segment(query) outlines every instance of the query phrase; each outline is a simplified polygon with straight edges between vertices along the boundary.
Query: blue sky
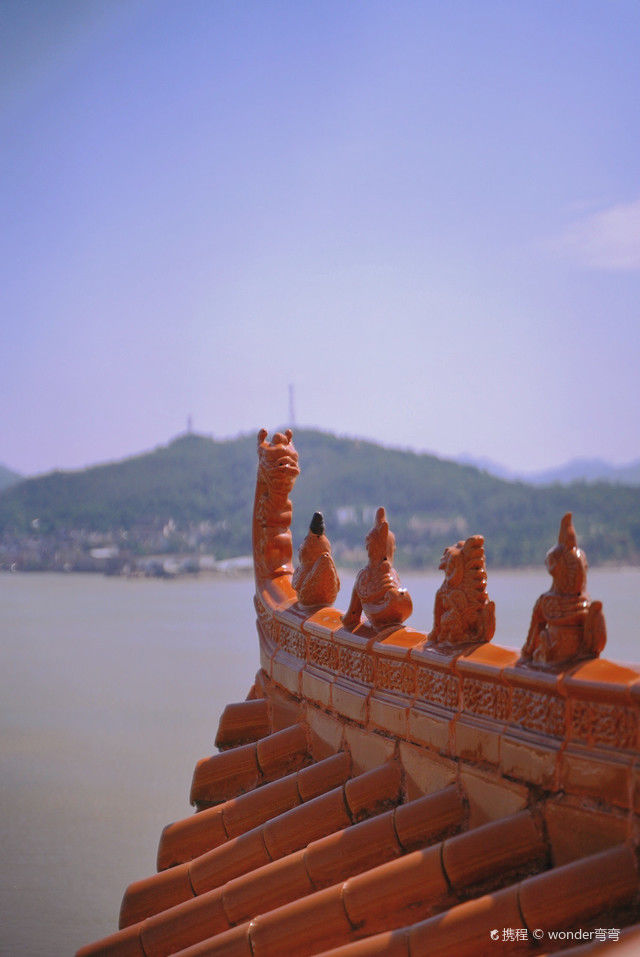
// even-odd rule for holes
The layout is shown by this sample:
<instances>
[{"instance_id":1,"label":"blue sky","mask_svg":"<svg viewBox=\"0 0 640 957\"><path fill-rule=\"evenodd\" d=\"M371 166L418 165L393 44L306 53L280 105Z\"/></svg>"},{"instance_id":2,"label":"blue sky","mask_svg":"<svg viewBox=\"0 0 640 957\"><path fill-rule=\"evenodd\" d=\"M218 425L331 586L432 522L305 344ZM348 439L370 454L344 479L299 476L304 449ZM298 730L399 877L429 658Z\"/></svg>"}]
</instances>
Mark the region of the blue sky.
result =
<instances>
[{"instance_id":1,"label":"blue sky","mask_svg":"<svg viewBox=\"0 0 640 957\"><path fill-rule=\"evenodd\" d=\"M545 468L577 456L600 456L619 463L640 457L640 11L636 2L547 0L528 2L284 2L229 0L4 1L0 8L1 275L0 462L27 473L104 462L167 442L192 416L195 430L220 437L282 424L288 417L288 385L294 384L297 423L449 456L464 452L492 458L518 470Z\"/></svg>"}]
</instances>

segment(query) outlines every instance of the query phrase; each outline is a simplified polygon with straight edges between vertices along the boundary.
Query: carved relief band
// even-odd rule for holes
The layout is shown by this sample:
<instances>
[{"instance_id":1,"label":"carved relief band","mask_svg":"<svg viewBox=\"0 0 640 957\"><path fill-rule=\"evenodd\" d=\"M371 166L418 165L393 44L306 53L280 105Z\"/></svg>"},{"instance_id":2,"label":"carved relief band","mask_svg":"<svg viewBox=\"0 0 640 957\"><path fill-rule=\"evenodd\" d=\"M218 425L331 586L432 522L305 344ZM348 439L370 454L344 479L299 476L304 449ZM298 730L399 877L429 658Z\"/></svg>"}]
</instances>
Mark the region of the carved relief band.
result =
<instances>
[{"instance_id":1,"label":"carved relief band","mask_svg":"<svg viewBox=\"0 0 640 957\"><path fill-rule=\"evenodd\" d=\"M566 705L563 699L543 693L521 688L514 688L512 698L511 717L512 721L528 729L561 738L565 733L565 725Z\"/></svg>"},{"instance_id":2,"label":"carved relief band","mask_svg":"<svg viewBox=\"0 0 640 957\"><path fill-rule=\"evenodd\" d=\"M418 665L416 678L417 682L416 697L428 703L433 703L457 711L459 697L460 679L456 676L427 667Z\"/></svg>"},{"instance_id":3,"label":"carved relief band","mask_svg":"<svg viewBox=\"0 0 640 957\"><path fill-rule=\"evenodd\" d=\"M266 607L258 595L254 595L254 601L258 622L266 637L273 643L277 643L278 637L278 626L279 624L270 611Z\"/></svg>"},{"instance_id":4,"label":"carved relief band","mask_svg":"<svg viewBox=\"0 0 640 957\"><path fill-rule=\"evenodd\" d=\"M334 639L327 639L312 635L308 635L308 659L310 663L331 671L335 671L338 666L338 651Z\"/></svg>"},{"instance_id":5,"label":"carved relief band","mask_svg":"<svg viewBox=\"0 0 640 957\"><path fill-rule=\"evenodd\" d=\"M494 682L487 682L472 678L465 678L463 685L463 707L466 711L503 721L507 720L509 716L509 688Z\"/></svg>"},{"instance_id":6,"label":"carved relief band","mask_svg":"<svg viewBox=\"0 0 640 957\"><path fill-rule=\"evenodd\" d=\"M636 749L638 735L638 714L631 709L614 704L595 702L573 701L571 707L571 738L592 745L596 745L624 750Z\"/></svg>"},{"instance_id":7,"label":"carved relief band","mask_svg":"<svg viewBox=\"0 0 640 957\"><path fill-rule=\"evenodd\" d=\"M391 658L378 657L376 665L376 687L382 690L399 692L413 699L416 685L416 667L410 663Z\"/></svg>"},{"instance_id":8,"label":"carved relief band","mask_svg":"<svg viewBox=\"0 0 640 957\"><path fill-rule=\"evenodd\" d=\"M302 660L306 659L305 637L302 632L287 625L280 623L278 645L293 656Z\"/></svg>"},{"instance_id":9,"label":"carved relief band","mask_svg":"<svg viewBox=\"0 0 640 957\"><path fill-rule=\"evenodd\" d=\"M345 676L366 684L372 684L374 675L374 668L371 656L364 652L353 649L340 646L338 650L338 671Z\"/></svg>"}]
</instances>

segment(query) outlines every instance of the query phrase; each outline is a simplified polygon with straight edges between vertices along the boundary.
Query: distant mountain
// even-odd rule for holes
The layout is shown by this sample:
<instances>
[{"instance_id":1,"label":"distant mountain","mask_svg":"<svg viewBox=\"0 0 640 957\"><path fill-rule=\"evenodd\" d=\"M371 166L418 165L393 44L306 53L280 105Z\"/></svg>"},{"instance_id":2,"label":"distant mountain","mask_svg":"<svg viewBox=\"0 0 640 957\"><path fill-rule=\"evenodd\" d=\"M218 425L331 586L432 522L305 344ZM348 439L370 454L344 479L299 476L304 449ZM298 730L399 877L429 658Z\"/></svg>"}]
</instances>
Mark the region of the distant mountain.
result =
<instances>
[{"instance_id":1,"label":"distant mountain","mask_svg":"<svg viewBox=\"0 0 640 957\"><path fill-rule=\"evenodd\" d=\"M5 466L0 464L0 491L15 484L21 480L22 476Z\"/></svg>"},{"instance_id":2,"label":"distant mountain","mask_svg":"<svg viewBox=\"0 0 640 957\"><path fill-rule=\"evenodd\" d=\"M591 483L596 482L605 482L615 484L640 485L640 459L623 466L616 466L599 459L588 459L578 458L556 468L530 474L526 477L526 481L539 485L547 485L556 482L567 484L578 481Z\"/></svg>"},{"instance_id":3,"label":"distant mountain","mask_svg":"<svg viewBox=\"0 0 640 957\"><path fill-rule=\"evenodd\" d=\"M601 459L576 458L560 466L536 472L515 472L488 458L482 457L475 457L465 453L455 459L462 464L471 465L496 477L512 481L521 481L535 485L550 485L556 483L565 485L575 482L593 483L598 482L635 486L640 485L640 459L623 466L615 466Z\"/></svg>"},{"instance_id":4,"label":"distant mountain","mask_svg":"<svg viewBox=\"0 0 640 957\"><path fill-rule=\"evenodd\" d=\"M560 517L572 510L579 538L592 564L608 562L640 563L640 488L604 484L540 487L498 479L479 469L427 455L381 447L371 442L343 438L313 430L299 429L293 437L300 456L301 475L294 489L294 542L299 546L314 510L324 511L328 533L338 561L358 563L364 559L364 537L373 523L376 506L385 504L398 546L398 564L435 568L445 546L476 532L485 535L487 558L491 566L541 565L547 550L556 540ZM213 553L218 559L250 553L251 517L256 469L256 440L254 435L222 441L188 433L153 451L123 461L75 472L57 472L25 480L0 493L0 565L11 561L22 567L91 567L88 557L108 547L110 554Z\"/></svg>"}]
</instances>

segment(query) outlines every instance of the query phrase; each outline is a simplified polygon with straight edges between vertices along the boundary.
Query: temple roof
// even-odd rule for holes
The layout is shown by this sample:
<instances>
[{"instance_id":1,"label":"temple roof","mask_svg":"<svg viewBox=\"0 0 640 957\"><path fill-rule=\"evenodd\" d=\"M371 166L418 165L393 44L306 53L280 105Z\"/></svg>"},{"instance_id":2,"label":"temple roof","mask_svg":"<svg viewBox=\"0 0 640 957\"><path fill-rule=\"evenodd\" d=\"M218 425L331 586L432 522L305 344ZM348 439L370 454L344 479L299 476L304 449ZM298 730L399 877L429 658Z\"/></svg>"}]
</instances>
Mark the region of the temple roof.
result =
<instances>
[{"instance_id":1,"label":"temple roof","mask_svg":"<svg viewBox=\"0 0 640 957\"><path fill-rule=\"evenodd\" d=\"M260 430L253 526L255 595L261 666L246 701L228 705L220 719L215 753L196 764L189 797L197 813L168 825L159 839L158 872L129 886L123 896L118 933L82 949L77 957L311 957L452 957L555 952L575 944L574 953L638 952L640 889L637 857L640 802L640 672L599 658L607 636L601 603L576 590L562 570L577 556L568 513L548 564L554 586L537 600L522 654L492 645L496 608L487 593L483 538L479 534L446 549L441 565L446 577L435 598L434 627L428 636L404 625L412 603L392 566L392 541L383 507L367 540L369 564L358 576L346 616L333 607L336 583L328 540L300 555L304 573L293 576L290 493L300 469L290 430L268 442Z\"/></svg>"},{"instance_id":2,"label":"temple roof","mask_svg":"<svg viewBox=\"0 0 640 957\"><path fill-rule=\"evenodd\" d=\"M198 812L167 826L160 837L157 873L129 886L122 901L119 932L80 950L77 957L158 957L175 953L183 957L264 957L288 954L342 957L488 954L555 951L550 932L591 931L599 935L575 953L596 953L603 942L608 948L618 936L631 944L640 932L629 928L636 921L639 885L635 850L613 826L593 841L564 840L541 810L529 806L482 821L474 807L474 798L455 782L415 796L406 764L395 754L369 770L360 771L348 751L322 748L308 726L298 720L288 724L284 709L274 727L274 707L255 685L247 702L230 705L222 716L217 741L220 751L197 764L191 790ZM533 932L544 934L543 950L534 943ZM491 929L501 937L497 945L488 937Z\"/></svg>"}]
</instances>

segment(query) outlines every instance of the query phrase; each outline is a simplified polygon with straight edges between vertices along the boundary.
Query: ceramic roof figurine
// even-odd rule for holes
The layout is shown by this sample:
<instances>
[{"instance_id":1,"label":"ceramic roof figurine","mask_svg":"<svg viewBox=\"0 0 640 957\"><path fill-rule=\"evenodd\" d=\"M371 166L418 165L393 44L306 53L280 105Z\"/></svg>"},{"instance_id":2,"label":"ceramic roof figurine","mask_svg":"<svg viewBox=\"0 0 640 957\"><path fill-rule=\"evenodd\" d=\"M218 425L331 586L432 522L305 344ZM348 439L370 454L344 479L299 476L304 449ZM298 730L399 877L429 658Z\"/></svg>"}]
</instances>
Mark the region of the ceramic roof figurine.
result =
<instances>
[{"instance_id":1,"label":"ceramic roof figurine","mask_svg":"<svg viewBox=\"0 0 640 957\"><path fill-rule=\"evenodd\" d=\"M487 581L484 547L484 538L480 535L475 535L445 549L439 568L445 572L445 580L436 593L434 609L434 624L428 641L444 645L476 644L492 640L495 630L495 603L489 600L486 589Z\"/></svg>"},{"instance_id":2,"label":"ceramic roof figurine","mask_svg":"<svg viewBox=\"0 0 640 957\"><path fill-rule=\"evenodd\" d=\"M598 657L606 642L606 628L601 602L591 600L586 592L587 564L586 554L578 547L571 513L566 513L561 520L558 542L547 554L545 564L552 578L552 588L539 597L534 607L527 639L522 650L522 658L537 665L555 667L586 658Z\"/></svg>"},{"instance_id":3,"label":"ceramic roof figurine","mask_svg":"<svg viewBox=\"0 0 640 957\"><path fill-rule=\"evenodd\" d=\"M324 518L321 512L315 512L311 521L308 533L299 550L299 564L294 573L291 586L296 590L300 604L309 607L334 605L340 586L340 580L331 553L331 546L325 534Z\"/></svg>"},{"instance_id":4,"label":"ceramic roof figurine","mask_svg":"<svg viewBox=\"0 0 640 957\"><path fill-rule=\"evenodd\" d=\"M267 442L267 430L261 429L258 435L258 468L255 497L253 527L254 565L258 575L268 578L291 573L292 545L290 530L292 506L288 497L299 474L298 455L292 441L292 432L289 428L285 433L275 432L272 442Z\"/></svg>"},{"instance_id":5,"label":"ceramic roof figurine","mask_svg":"<svg viewBox=\"0 0 640 957\"><path fill-rule=\"evenodd\" d=\"M354 587L349 607L343 619L345 627L351 629L357 627L362 611L373 627L378 630L391 626L401 625L412 612L412 601L408 591L402 587L397 573L392 564L395 550L395 538L388 525L384 507L377 509L375 524L367 536L366 545L369 561L366 567L359 572Z\"/></svg>"}]
</instances>

